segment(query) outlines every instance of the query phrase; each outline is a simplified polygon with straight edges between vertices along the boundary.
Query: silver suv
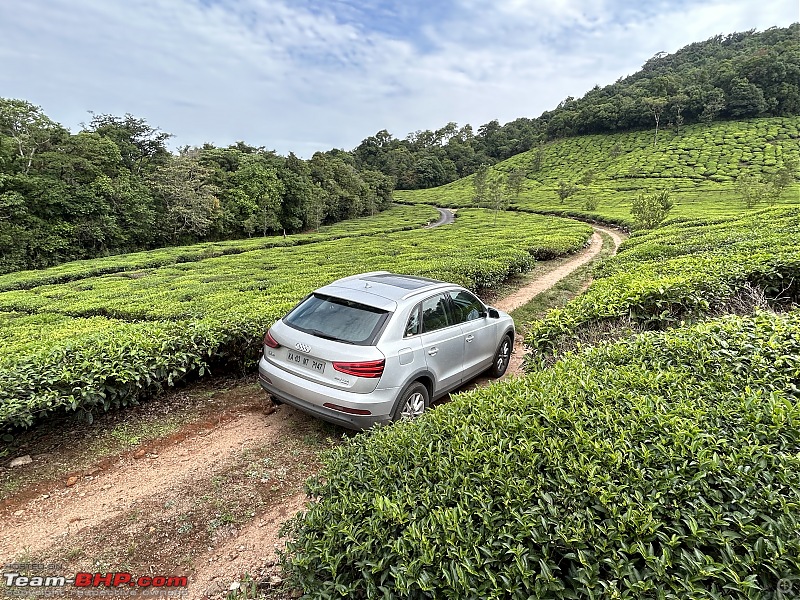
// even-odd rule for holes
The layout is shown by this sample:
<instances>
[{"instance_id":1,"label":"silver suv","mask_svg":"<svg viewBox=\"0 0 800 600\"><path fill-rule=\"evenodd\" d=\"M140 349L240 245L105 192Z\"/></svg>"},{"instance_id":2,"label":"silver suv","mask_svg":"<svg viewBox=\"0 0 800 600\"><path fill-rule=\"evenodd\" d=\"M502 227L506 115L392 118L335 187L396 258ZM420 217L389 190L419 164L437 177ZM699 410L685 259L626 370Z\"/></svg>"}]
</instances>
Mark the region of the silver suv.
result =
<instances>
[{"instance_id":1,"label":"silver suv","mask_svg":"<svg viewBox=\"0 0 800 600\"><path fill-rule=\"evenodd\" d=\"M419 416L436 399L485 371L496 377L501 377L508 367L515 333L513 321L508 314L487 306L472 293L460 286L431 279L383 272L373 272L340 279L313 292L270 328L264 339L263 355L259 363L259 382L276 402L284 402L327 421L352 429L365 429L375 424Z\"/></svg>"}]
</instances>

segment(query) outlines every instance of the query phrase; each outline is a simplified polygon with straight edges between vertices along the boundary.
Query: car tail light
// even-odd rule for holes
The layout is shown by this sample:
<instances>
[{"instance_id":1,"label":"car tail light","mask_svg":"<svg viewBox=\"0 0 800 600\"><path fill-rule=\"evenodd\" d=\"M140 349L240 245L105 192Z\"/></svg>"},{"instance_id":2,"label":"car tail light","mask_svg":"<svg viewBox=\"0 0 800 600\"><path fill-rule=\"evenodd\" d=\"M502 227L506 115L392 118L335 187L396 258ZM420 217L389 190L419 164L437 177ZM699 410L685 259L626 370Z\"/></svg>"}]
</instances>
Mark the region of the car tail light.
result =
<instances>
[{"instance_id":1,"label":"car tail light","mask_svg":"<svg viewBox=\"0 0 800 600\"><path fill-rule=\"evenodd\" d=\"M359 377L370 378L380 378L383 372L385 365L385 358L379 360L356 362L333 362L333 368L338 371L347 374Z\"/></svg>"},{"instance_id":2,"label":"car tail light","mask_svg":"<svg viewBox=\"0 0 800 600\"><path fill-rule=\"evenodd\" d=\"M267 346L271 348L278 348L280 345L271 335L269 331L267 331L264 338L263 343Z\"/></svg>"}]
</instances>

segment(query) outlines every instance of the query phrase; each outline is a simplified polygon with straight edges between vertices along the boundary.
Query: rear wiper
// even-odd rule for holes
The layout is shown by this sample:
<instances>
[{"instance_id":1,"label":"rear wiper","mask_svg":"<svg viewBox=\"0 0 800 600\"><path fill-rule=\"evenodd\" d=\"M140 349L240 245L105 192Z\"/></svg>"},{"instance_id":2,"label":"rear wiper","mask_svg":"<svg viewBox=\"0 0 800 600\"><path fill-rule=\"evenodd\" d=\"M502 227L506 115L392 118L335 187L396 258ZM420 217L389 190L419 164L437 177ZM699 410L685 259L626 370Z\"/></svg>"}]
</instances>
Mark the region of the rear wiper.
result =
<instances>
[{"instance_id":1,"label":"rear wiper","mask_svg":"<svg viewBox=\"0 0 800 600\"><path fill-rule=\"evenodd\" d=\"M317 337L334 341L345 343L353 343L349 341L341 339L331 335L315 329L308 329L307 332Z\"/></svg>"}]
</instances>

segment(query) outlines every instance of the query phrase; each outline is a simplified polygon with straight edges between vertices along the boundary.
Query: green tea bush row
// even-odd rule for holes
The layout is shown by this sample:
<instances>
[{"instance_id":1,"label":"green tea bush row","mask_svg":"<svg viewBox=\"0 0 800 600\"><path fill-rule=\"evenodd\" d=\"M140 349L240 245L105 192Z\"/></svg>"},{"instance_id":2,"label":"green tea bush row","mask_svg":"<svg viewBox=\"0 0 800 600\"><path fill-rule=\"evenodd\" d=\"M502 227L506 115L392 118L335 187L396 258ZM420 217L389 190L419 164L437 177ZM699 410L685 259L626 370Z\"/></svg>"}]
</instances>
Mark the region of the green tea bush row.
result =
<instances>
[{"instance_id":1,"label":"green tea bush row","mask_svg":"<svg viewBox=\"0 0 800 600\"><path fill-rule=\"evenodd\" d=\"M28 426L37 415L53 411L107 409L142 397L163 386L225 364L254 367L265 329L312 290L341 277L367 271L388 270L454 281L477 291L495 285L514 274L528 270L535 262L532 253L564 253L581 249L592 232L586 224L535 215L504 213L495 220L488 211L464 210L453 225L328 241L292 247L264 249L156 268L98 276L0 293L0 335L5 343L0 349L0 425Z\"/></svg>"},{"instance_id":2,"label":"green tea bush row","mask_svg":"<svg viewBox=\"0 0 800 600\"><path fill-rule=\"evenodd\" d=\"M30 426L36 418L54 411L82 411L91 419L92 412L98 409L106 410L136 402L137 398L153 393L164 385L171 385L205 368L217 345L193 324L159 323L131 323L97 317L89 319L69 319L56 314L21 318L33 321L50 321L49 327L44 324L40 330L43 335L57 334L60 339L34 345L27 352L14 355L5 352L0 361L0 423L20 427ZM17 322L17 326L36 324Z\"/></svg>"},{"instance_id":3,"label":"green tea bush row","mask_svg":"<svg viewBox=\"0 0 800 600\"><path fill-rule=\"evenodd\" d=\"M131 272L136 276L136 271L180 263L195 262L226 255L233 255L260 249L297 246L344 238L351 238L416 229L438 218L438 212L430 206L404 206L396 205L374 216L356 218L320 228L318 232L299 234L203 243L190 246L172 247L89 260L74 261L46 269L18 272L0 275L0 291L31 288L39 285L61 283L104 274Z\"/></svg>"},{"instance_id":4,"label":"green tea bush row","mask_svg":"<svg viewBox=\"0 0 800 600\"><path fill-rule=\"evenodd\" d=\"M622 599L773 599L800 580L800 311L782 315L763 313L749 318L731 317L666 332L653 332L565 357L553 367L464 394L418 419L358 436L328 454L322 473L307 486L313 502L289 524L285 566L293 584L306 592L305 598Z\"/></svg>"},{"instance_id":5,"label":"green tea bush row","mask_svg":"<svg viewBox=\"0 0 800 600\"><path fill-rule=\"evenodd\" d=\"M608 260L597 269L595 280L587 291L562 308L551 311L543 318L530 324L525 341L537 359L579 338L583 329L607 322L624 320L641 329L658 329L724 312L728 304L735 301L744 289L756 288L773 304L789 304L800 301L800 209L769 209L747 216L721 220L680 222L645 234L633 236L623 244L618 255Z\"/></svg>"},{"instance_id":6,"label":"green tea bush row","mask_svg":"<svg viewBox=\"0 0 800 600\"><path fill-rule=\"evenodd\" d=\"M565 254L580 249L591 234L591 228L584 224L533 215L501 214L495 227L487 223L486 211L469 210L462 212L454 225L430 229L337 240L297 247L260 250L142 271L85 278L70 282L0 293L0 310L32 313L51 312L83 317L100 316L132 320L157 320L215 318L220 315L252 317L277 304L284 310L315 288L341 276L383 269L453 280L475 290L493 286L511 275L531 268L536 253Z\"/></svg>"}]
</instances>

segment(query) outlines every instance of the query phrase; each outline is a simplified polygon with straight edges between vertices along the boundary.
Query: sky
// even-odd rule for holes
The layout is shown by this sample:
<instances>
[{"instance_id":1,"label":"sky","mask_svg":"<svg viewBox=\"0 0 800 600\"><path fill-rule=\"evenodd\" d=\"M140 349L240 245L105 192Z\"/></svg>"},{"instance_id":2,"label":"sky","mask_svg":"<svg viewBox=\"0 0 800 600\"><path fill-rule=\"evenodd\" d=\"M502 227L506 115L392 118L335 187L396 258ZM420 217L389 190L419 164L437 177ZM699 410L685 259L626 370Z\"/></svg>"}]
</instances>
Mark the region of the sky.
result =
<instances>
[{"instance_id":1,"label":"sky","mask_svg":"<svg viewBox=\"0 0 800 600\"><path fill-rule=\"evenodd\" d=\"M316 151L354 148L365 138L385 129L398 139L418 130L437 129L451 122L476 128L496 118L502 124L520 117L536 118L569 96L579 98L596 85L604 86L635 72L656 52L670 52L719 34L787 26L800 20L798 0L154 0L0 0L0 97L23 99L41 107L45 114L76 133L94 114L132 115L172 135L171 148L211 143L220 147L240 141L308 159Z\"/></svg>"}]
</instances>

